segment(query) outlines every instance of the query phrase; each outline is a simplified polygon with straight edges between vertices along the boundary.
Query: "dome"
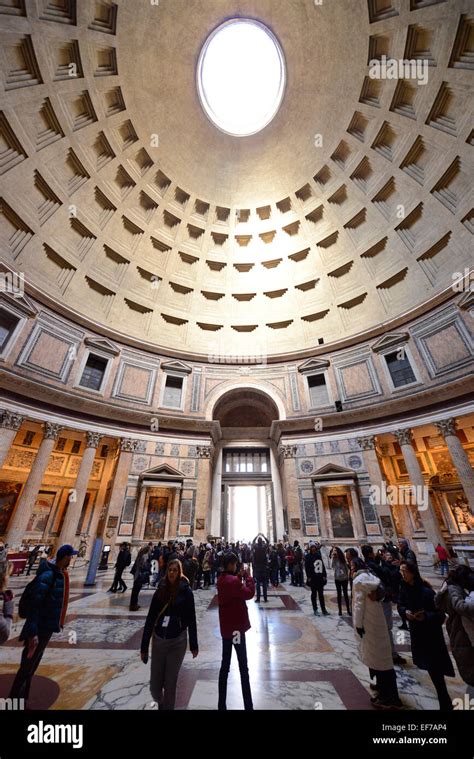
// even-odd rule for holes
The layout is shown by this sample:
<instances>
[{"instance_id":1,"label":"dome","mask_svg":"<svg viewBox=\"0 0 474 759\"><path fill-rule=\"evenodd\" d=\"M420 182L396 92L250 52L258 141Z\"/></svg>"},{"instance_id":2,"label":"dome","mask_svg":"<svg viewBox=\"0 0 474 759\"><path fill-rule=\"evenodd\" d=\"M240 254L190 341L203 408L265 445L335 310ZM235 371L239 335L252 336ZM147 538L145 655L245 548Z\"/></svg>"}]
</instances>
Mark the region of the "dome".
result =
<instances>
[{"instance_id":1,"label":"dome","mask_svg":"<svg viewBox=\"0 0 474 759\"><path fill-rule=\"evenodd\" d=\"M5 101L1 130L7 147L3 177L2 254L39 296L73 318L126 341L131 339L149 348L203 358L218 353L290 356L372 331L406 314L417 314L450 295L454 272L462 272L472 261L472 203L469 198L472 139L468 77L471 65L460 40L470 20L452 13L448 4L413 0L409 15L399 13L397 3L365 2L315 4L268 0L236 7L229 1L211 4L197 0L188 14L186 1L144 5L138 15L132 3L90 3L76 18L67 2L53 12L47 2L31 35L19 0L14 0L3 30ZM228 44L226 35L243 32L256 38L275 77L267 86L263 53L253 83L243 65L219 66L219 54L242 50L244 40ZM212 73L223 112L237 103L261 105L260 123L213 124L206 92ZM414 71L389 71L385 61L401 62L411 59ZM251 92L254 84L269 93L269 101Z\"/></svg>"}]
</instances>

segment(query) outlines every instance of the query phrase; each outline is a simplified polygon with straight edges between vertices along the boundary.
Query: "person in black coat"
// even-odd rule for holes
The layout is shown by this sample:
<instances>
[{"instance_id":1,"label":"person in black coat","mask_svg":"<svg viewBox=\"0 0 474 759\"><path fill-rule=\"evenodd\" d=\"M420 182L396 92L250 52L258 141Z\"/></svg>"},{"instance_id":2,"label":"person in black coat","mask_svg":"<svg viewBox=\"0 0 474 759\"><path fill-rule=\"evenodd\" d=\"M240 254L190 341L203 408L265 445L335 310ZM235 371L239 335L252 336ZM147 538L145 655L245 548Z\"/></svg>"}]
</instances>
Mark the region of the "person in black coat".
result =
<instances>
[{"instance_id":1,"label":"person in black coat","mask_svg":"<svg viewBox=\"0 0 474 759\"><path fill-rule=\"evenodd\" d=\"M183 574L181 562L176 559L168 561L166 576L160 583L153 597L146 620L141 643L141 658L144 664L148 662L150 640L153 636L150 687L151 693L160 710L174 710L175 706L177 682L179 674L186 652L189 632L189 646L194 659L198 654L198 644L194 597L187 578Z\"/></svg>"},{"instance_id":2,"label":"person in black coat","mask_svg":"<svg viewBox=\"0 0 474 759\"><path fill-rule=\"evenodd\" d=\"M59 633L63 629L66 619L69 596L69 576L67 570L73 555L77 555L77 551L71 545L67 544L60 547L53 561L41 560L35 577L27 594L29 598L26 620L19 637L19 641L24 643L20 666L12 685L9 698L23 698L28 701L32 679L42 659L45 650L53 633Z\"/></svg>"},{"instance_id":3,"label":"person in black coat","mask_svg":"<svg viewBox=\"0 0 474 759\"><path fill-rule=\"evenodd\" d=\"M305 558L305 567L308 583L311 588L311 600L315 617L319 614L317 604L317 597L318 595L323 615L327 615L330 613L326 610L324 595L324 587L327 582L327 573L318 544L311 543L309 552Z\"/></svg>"},{"instance_id":4,"label":"person in black coat","mask_svg":"<svg viewBox=\"0 0 474 759\"><path fill-rule=\"evenodd\" d=\"M400 568L402 579L399 598L399 612L403 611L409 624L413 662L417 667L427 671L435 687L437 694L441 711L453 711L453 705L445 683L445 676L455 677L455 672L446 645L443 634L444 612L437 610L434 603L435 592L428 582L422 579L417 566L409 562L401 561Z\"/></svg>"},{"instance_id":5,"label":"person in black coat","mask_svg":"<svg viewBox=\"0 0 474 759\"><path fill-rule=\"evenodd\" d=\"M140 549L131 571L134 577L134 583L133 583L129 609L131 611L137 611L140 607L138 604L139 593L143 585L149 582L150 572L150 557L151 553L150 546L148 545Z\"/></svg>"},{"instance_id":6,"label":"person in black coat","mask_svg":"<svg viewBox=\"0 0 474 759\"><path fill-rule=\"evenodd\" d=\"M122 577L122 574L126 567L128 567L131 563L131 555L126 542L123 542L120 546L119 554L117 556L115 567L115 573L112 585L108 592L124 592L128 589Z\"/></svg>"}]
</instances>

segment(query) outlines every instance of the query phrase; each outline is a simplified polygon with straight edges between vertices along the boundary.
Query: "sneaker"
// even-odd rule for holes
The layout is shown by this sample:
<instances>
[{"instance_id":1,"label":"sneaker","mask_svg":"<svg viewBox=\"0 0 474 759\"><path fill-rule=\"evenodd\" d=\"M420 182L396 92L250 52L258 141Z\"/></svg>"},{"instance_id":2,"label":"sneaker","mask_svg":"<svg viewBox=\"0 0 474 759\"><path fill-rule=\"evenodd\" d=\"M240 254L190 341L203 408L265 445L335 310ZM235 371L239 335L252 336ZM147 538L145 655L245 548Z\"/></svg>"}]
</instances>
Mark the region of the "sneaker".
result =
<instances>
[{"instance_id":1,"label":"sneaker","mask_svg":"<svg viewBox=\"0 0 474 759\"><path fill-rule=\"evenodd\" d=\"M314 614L314 616L319 616L319 612L316 608L313 612Z\"/></svg>"},{"instance_id":2,"label":"sneaker","mask_svg":"<svg viewBox=\"0 0 474 759\"><path fill-rule=\"evenodd\" d=\"M265 603L268 602L268 598L264 598L264 601Z\"/></svg>"},{"instance_id":3,"label":"sneaker","mask_svg":"<svg viewBox=\"0 0 474 759\"><path fill-rule=\"evenodd\" d=\"M258 598L256 598L255 601L256 603L260 603L260 599Z\"/></svg>"},{"instance_id":4,"label":"sneaker","mask_svg":"<svg viewBox=\"0 0 474 759\"><path fill-rule=\"evenodd\" d=\"M339 611L338 614L340 616L342 616L342 611Z\"/></svg>"},{"instance_id":5,"label":"sneaker","mask_svg":"<svg viewBox=\"0 0 474 759\"><path fill-rule=\"evenodd\" d=\"M322 612L324 616L326 616L330 615L330 612L326 610L322 610L324 611Z\"/></svg>"},{"instance_id":6,"label":"sneaker","mask_svg":"<svg viewBox=\"0 0 474 759\"><path fill-rule=\"evenodd\" d=\"M138 605L134 606L130 606L129 608L129 611L136 611L140 609L141 607Z\"/></svg>"}]
</instances>

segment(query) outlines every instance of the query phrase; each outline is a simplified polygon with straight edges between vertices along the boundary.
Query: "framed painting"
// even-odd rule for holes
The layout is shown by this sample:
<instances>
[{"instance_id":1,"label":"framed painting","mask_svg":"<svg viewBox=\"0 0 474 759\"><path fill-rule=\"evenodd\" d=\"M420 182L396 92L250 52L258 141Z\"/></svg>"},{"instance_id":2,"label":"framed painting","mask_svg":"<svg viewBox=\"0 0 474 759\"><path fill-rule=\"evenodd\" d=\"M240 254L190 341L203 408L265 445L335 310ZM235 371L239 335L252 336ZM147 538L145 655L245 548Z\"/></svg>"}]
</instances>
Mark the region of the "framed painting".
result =
<instances>
[{"instance_id":1,"label":"framed painting","mask_svg":"<svg viewBox=\"0 0 474 759\"><path fill-rule=\"evenodd\" d=\"M301 530L301 520L297 518L291 518L290 521L292 530Z\"/></svg>"},{"instance_id":2,"label":"framed painting","mask_svg":"<svg viewBox=\"0 0 474 759\"><path fill-rule=\"evenodd\" d=\"M16 482L0 481L0 535L5 534L6 533L9 521L14 509L22 487L22 483Z\"/></svg>"},{"instance_id":3,"label":"framed painting","mask_svg":"<svg viewBox=\"0 0 474 759\"><path fill-rule=\"evenodd\" d=\"M350 538L354 537L354 533L349 505L348 494L342 494L340 495L327 495L327 500L330 513L333 532L335 538Z\"/></svg>"},{"instance_id":4,"label":"framed painting","mask_svg":"<svg viewBox=\"0 0 474 759\"><path fill-rule=\"evenodd\" d=\"M164 538L169 498L161 496L150 496L148 500L148 506L146 522L145 526L144 539L153 540L163 540Z\"/></svg>"}]
</instances>

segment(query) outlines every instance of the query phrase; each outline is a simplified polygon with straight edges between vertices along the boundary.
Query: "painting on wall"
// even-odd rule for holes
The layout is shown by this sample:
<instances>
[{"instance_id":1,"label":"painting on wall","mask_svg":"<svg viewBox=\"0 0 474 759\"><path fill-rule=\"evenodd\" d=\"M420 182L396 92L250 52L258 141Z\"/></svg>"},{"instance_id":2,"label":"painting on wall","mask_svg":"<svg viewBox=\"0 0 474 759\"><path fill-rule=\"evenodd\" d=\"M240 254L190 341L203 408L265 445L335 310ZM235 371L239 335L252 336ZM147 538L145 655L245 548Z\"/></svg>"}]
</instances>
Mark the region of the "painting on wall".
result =
<instances>
[{"instance_id":1,"label":"painting on wall","mask_svg":"<svg viewBox=\"0 0 474 759\"><path fill-rule=\"evenodd\" d=\"M144 539L153 540L163 540L165 532L166 520L169 498L161 496L150 496L148 502L148 509L145 528Z\"/></svg>"},{"instance_id":2,"label":"painting on wall","mask_svg":"<svg viewBox=\"0 0 474 759\"><path fill-rule=\"evenodd\" d=\"M354 537L354 532L351 517L349 503L347 493L340 495L327 495L327 501L330 512L334 538L350 538Z\"/></svg>"},{"instance_id":3,"label":"painting on wall","mask_svg":"<svg viewBox=\"0 0 474 759\"><path fill-rule=\"evenodd\" d=\"M37 498L27 525L26 532L30 533L34 533L39 536L44 534L55 500L57 494L56 491L40 491Z\"/></svg>"},{"instance_id":4,"label":"painting on wall","mask_svg":"<svg viewBox=\"0 0 474 759\"><path fill-rule=\"evenodd\" d=\"M6 533L9 521L12 514L22 487L22 483L14 482L0 481L0 535L5 534Z\"/></svg>"}]
</instances>

